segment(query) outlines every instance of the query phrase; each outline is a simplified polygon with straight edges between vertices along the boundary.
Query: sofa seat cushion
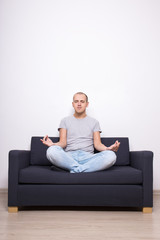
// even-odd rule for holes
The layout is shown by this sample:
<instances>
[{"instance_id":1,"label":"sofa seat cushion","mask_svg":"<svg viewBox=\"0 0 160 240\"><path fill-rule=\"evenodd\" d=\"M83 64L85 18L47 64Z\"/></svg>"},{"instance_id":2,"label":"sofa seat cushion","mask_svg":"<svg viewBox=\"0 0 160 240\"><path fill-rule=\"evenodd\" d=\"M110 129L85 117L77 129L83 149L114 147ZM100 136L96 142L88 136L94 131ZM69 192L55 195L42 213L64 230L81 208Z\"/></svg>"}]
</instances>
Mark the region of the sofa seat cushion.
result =
<instances>
[{"instance_id":1,"label":"sofa seat cushion","mask_svg":"<svg viewBox=\"0 0 160 240\"><path fill-rule=\"evenodd\" d=\"M96 185L101 184L142 184L142 171L129 166L114 166L108 169L101 171L97 172L85 173L86 172L80 173L73 173L65 172L53 171L50 166L30 166L28 167L20 170L19 177L19 183L24 184L71 184L69 185L78 184L92 184Z\"/></svg>"}]
</instances>

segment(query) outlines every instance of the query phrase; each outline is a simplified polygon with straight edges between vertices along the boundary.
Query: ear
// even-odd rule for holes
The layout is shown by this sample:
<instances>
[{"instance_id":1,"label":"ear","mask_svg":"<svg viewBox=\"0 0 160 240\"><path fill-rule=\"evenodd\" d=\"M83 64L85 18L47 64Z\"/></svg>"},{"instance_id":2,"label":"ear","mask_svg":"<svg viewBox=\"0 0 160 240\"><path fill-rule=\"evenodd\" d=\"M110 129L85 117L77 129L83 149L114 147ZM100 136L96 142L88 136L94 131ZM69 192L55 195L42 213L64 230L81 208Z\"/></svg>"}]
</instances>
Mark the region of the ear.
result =
<instances>
[{"instance_id":1,"label":"ear","mask_svg":"<svg viewBox=\"0 0 160 240\"><path fill-rule=\"evenodd\" d=\"M89 103L90 102L87 102L87 106L85 107L88 107Z\"/></svg>"}]
</instances>

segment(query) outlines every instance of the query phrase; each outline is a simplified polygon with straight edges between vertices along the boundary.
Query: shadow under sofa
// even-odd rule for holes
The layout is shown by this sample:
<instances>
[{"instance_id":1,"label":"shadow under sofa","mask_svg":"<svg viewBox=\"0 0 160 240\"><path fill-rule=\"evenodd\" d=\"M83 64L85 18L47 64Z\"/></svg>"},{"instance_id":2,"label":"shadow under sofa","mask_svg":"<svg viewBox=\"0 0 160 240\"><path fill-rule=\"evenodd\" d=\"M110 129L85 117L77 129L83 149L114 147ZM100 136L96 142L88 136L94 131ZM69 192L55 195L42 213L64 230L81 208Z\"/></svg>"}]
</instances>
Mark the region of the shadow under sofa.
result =
<instances>
[{"instance_id":1,"label":"shadow under sofa","mask_svg":"<svg viewBox=\"0 0 160 240\"><path fill-rule=\"evenodd\" d=\"M89 207L128 207L141 208L145 212L152 212L153 202L153 152L149 151L129 151L129 138L101 138L103 144L109 146L115 142L115 140L119 140L121 143L120 147L117 153L117 160L114 166L108 169L102 171L87 173L71 173L64 171L53 170L51 163L47 160L46 155L47 147L41 143L40 139L41 137L31 137L31 150L12 150L9 152L8 193L8 212L17 212L19 207L36 206L67 207ZM59 139L55 137L51 137L53 142L57 142Z\"/></svg>"}]
</instances>

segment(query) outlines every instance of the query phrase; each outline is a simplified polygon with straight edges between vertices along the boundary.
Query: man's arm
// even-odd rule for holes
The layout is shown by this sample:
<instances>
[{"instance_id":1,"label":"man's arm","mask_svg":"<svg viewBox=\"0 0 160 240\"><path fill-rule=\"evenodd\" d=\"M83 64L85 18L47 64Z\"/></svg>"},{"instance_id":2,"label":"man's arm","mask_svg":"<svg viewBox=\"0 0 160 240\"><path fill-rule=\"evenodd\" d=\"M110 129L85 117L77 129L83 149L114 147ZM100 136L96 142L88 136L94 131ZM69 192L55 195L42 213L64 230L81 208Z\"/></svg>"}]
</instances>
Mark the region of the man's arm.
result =
<instances>
[{"instance_id":1,"label":"man's arm","mask_svg":"<svg viewBox=\"0 0 160 240\"><path fill-rule=\"evenodd\" d=\"M101 143L100 132L96 131L96 133L95 131L93 137L94 141L94 145L95 149L99 151L103 151L107 150L116 151L114 152L118 151L118 149L120 144L121 143L117 141L112 145L108 147L107 147L103 144Z\"/></svg>"},{"instance_id":2,"label":"man's arm","mask_svg":"<svg viewBox=\"0 0 160 240\"><path fill-rule=\"evenodd\" d=\"M52 142L52 141L48 136L47 134L43 139L40 139L44 145L48 146L49 147L55 145L57 145L63 148L65 148L67 144L67 130L63 128L61 128L60 131L60 138L59 142L55 143Z\"/></svg>"}]
</instances>

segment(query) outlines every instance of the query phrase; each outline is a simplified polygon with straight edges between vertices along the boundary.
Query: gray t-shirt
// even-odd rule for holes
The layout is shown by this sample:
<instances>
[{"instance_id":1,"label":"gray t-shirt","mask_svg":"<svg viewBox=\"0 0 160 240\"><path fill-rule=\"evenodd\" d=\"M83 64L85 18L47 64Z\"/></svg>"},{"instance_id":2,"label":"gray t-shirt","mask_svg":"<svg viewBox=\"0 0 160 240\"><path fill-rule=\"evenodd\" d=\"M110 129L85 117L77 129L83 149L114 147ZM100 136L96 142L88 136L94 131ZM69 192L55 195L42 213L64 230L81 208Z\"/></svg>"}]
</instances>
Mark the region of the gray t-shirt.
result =
<instances>
[{"instance_id":1,"label":"gray t-shirt","mask_svg":"<svg viewBox=\"0 0 160 240\"><path fill-rule=\"evenodd\" d=\"M74 115L67 117L62 119L60 123L58 130L61 128L67 129L67 145L65 149L66 153L68 151L80 150L84 150L84 151L93 153L94 152L93 139L93 133L97 131L101 132L100 126L98 121L95 119L88 116L82 119L78 119L74 117Z\"/></svg>"}]
</instances>

